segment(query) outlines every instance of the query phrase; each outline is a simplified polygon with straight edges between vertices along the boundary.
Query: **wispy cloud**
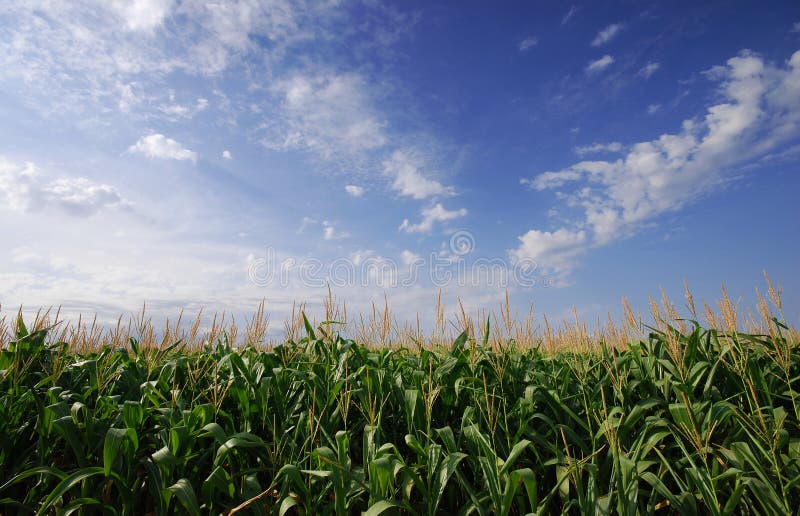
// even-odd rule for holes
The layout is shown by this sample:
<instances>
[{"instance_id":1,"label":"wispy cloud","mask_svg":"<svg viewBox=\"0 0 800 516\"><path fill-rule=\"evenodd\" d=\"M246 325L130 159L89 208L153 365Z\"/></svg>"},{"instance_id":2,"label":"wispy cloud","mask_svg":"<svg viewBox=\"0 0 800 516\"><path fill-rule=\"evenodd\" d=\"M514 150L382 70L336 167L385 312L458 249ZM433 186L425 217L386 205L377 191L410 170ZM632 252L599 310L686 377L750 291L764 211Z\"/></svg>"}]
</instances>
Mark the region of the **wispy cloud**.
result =
<instances>
[{"instance_id":1,"label":"wispy cloud","mask_svg":"<svg viewBox=\"0 0 800 516\"><path fill-rule=\"evenodd\" d=\"M302 234L309 227L317 223L317 220L311 217L305 216L302 220L301 224L297 231L298 234Z\"/></svg>"},{"instance_id":2,"label":"wispy cloud","mask_svg":"<svg viewBox=\"0 0 800 516\"><path fill-rule=\"evenodd\" d=\"M660 63L654 62L650 62L638 71L638 75L647 79L651 77L660 67Z\"/></svg>"},{"instance_id":3,"label":"wispy cloud","mask_svg":"<svg viewBox=\"0 0 800 516\"><path fill-rule=\"evenodd\" d=\"M623 147L621 143L617 142L611 142L607 143L595 143L588 145L578 146L573 149L575 153L581 156L588 154L601 153L613 153L620 152Z\"/></svg>"},{"instance_id":4,"label":"wispy cloud","mask_svg":"<svg viewBox=\"0 0 800 516\"><path fill-rule=\"evenodd\" d=\"M165 117L170 120L175 121L183 119L190 119L209 108L209 101L205 98L197 98L194 103L184 104L176 102L172 92L169 97L169 101L157 107Z\"/></svg>"},{"instance_id":5,"label":"wispy cloud","mask_svg":"<svg viewBox=\"0 0 800 516\"><path fill-rule=\"evenodd\" d=\"M216 76L241 63L256 48L264 58L278 59L292 46L313 37L315 30L324 31L325 24L320 22L336 7L329 3L281 0L270 0L211 3L167 0L122 0L75 2L52 2L44 0L7 0L3 5L4 16L13 23L4 24L0 47L0 66L5 77L15 79L19 85L19 93L31 100L36 108L49 113L82 111L105 112L97 109L115 107L124 112L137 108L152 112L166 109L171 117L188 106L165 105L151 100L162 95L163 78L174 71L193 76Z\"/></svg>"},{"instance_id":6,"label":"wispy cloud","mask_svg":"<svg viewBox=\"0 0 800 516\"><path fill-rule=\"evenodd\" d=\"M578 11L579 7L572 5L569 9L567 13L562 17L561 24L562 26L567 24L571 19Z\"/></svg>"},{"instance_id":7,"label":"wispy cloud","mask_svg":"<svg viewBox=\"0 0 800 516\"><path fill-rule=\"evenodd\" d=\"M393 179L391 188L404 196L409 196L415 199L424 199L429 197L453 195L454 191L453 187L447 187L435 180L426 177L419 171L423 164L421 159L409 150L399 150L394 152L392 156L383 163L384 173Z\"/></svg>"},{"instance_id":8,"label":"wispy cloud","mask_svg":"<svg viewBox=\"0 0 800 516\"><path fill-rule=\"evenodd\" d=\"M532 36L528 36L519 43L519 51L524 53L538 44L538 38Z\"/></svg>"},{"instance_id":9,"label":"wispy cloud","mask_svg":"<svg viewBox=\"0 0 800 516\"><path fill-rule=\"evenodd\" d=\"M150 158L161 159L167 159L183 161L191 161L196 164L197 158L197 153L184 147L176 141L161 134L152 134L142 137L133 145L129 148L129 152L141 154Z\"/></svg>"},{"instance_id":10,"label":"wispy cloud","mask_svg":"<svg viewBox=\"0 0 800 516\"><path fill-rule=\"evenodd\" d=\"M419 262L422 260L421 256L409 250L403 250L401 253L401 261L406 265L411 265Z\"/></svg>"},{"instance_id":11,"label":"wispy cloud","mask_svg":"<svg viewBox=\"0 0 800 516\"><path fill-rule=\"evenodd\" d=\"M651 115L656 113L662 108L661 104L649 104L647 108L647 114Z\"/></svg>"},{"instance_id":12,"label":"wispy cloud","mask_svg":"<svg viewBox=\"0 0 800 516\"><path fill-rule=\"evenodd\" d=\"M319 74L298 74L288 79L277 81L272 88L282 101L283 117L272 124L272 134L262 141L267 147L278 149L308 149L325 159L348 159L361 153L382 147L388 142L385 132L386 123L374 107L369 94L365 78L356 73L332 73Z\"/></svg>"},{"instance_id":13,"label":"wispy cloud","mask_svg":"<svg viewBox=\"0 0 800 516\"><path fill-rule=\"evenodd\" d=\"M586 72L591 74L593 73L597 73L602 71L615 62L614 58L610 55L607 54L596 60L590 61L586 68Z\"/></svg>"},{"instance_id":14,"label":"wispy cloud","mask_svg":"<svg viewBox=\"0 0 800 516\"><path fill-rule=\"evenodd\" d=\"M324 240L328 240L341 239L349 237L351 233L337 229L334 223L330 221L325 220L322 222L323 228L323 236Z\"/></svg>"},{"instance_id":15,"label":"wispy cloud","mask_svg":"<svg viewBox=\"0 0 800 516\"><path fill-rule=\"evenodd\" d=\"M430 208L426 208L421 211L422 219L419 223L413 224L407 219L404 219L398 230L410 233L429 233L432 229L435 223L440 222L445 222L466 216L468 212L465 208L453 210L446 210L439 202Z\"/></svg>"},{"instance_id":16,"label":"wispy cloud","mask_svg":"<svg viewBox=\"0 0 800 516\"><path fill-rule=\"evenodd\" d=\"M347 194L353 197L362 197L365 191L363 187L355 185L346 185L345 190Z\"/></svg>"},{"instance_id":17,"label":"wispy cloud","mask_svg":"<svg viewBox=\"0 0 800 516\"><path fill-rule=\"evenodd\" d=\"M732 177L728 172L734 167L753 162L792 138L800 121L800 51L797 51L783 68L769 65L759 56L746 52L728 60L724 67L715 68L714 78L721 81L720 92L725 101L708 107L703 117L684 121L680 131L633 145L623 158L613 161L582 161L562 170L542 173L525 182L537 190L558 189L569 207L583 209L583 219L573 227L566 227L552 233L534 230L521 237L522 244L510 253L516 257L529 257L566 270L574 263L574 258L592 246L600 246L635 233L642 224L665 212L676 210L717 188ZM574 182L575 188L571 193L564 188Z\"/></svg>"},{"instance_id":18,"label":"wispy cloud","mask_svg":"<svg viewBox=\"0 0 800 516\"><path fill-rule=\"evenodd\" d=\"M623 23L615 23L609 25L600 31L598 33L594 39L591 43L592 46L600 46L605 44L612 40L623 28Z\"/></svg>"},{"instance_id":19,"label":"wispy cloud","mask_svg":"<svg viewBox=\"0 0 800 516\"><path fill-rule=\"evenodd\" d=\"M127 1L115 0L109 3L110 7L119 14L124 21L127 28L132 31L144 31L149 32L161 26L164 20L172 8L173 0L131 0Z\"/></svg>"}]
</instances>

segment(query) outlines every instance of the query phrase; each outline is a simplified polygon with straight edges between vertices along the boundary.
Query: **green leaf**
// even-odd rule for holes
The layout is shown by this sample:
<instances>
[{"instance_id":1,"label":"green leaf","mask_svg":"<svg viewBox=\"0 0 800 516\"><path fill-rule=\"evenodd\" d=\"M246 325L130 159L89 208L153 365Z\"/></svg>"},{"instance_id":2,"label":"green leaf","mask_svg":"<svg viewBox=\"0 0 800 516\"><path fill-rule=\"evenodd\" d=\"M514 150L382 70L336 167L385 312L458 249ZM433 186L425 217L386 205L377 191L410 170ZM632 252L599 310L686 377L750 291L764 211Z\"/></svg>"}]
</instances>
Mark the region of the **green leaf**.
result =
<instances>
[{"instance_id":1,"label":"green leaf","mask_svg":"<svg viewBox=\"0 0 800 516\"><path fill-rule=\"evenodd\" d=\"M438 471L438 475L436 475L432 490L435 495L432 503L428 506L432 508L432 512L436 511L449 481L452 476L457 470L460 463L467 455L463 453L449 453L444 459L440 465Z\"/></svg>"},{"instance_id":2,"label":"green leaf","mask_svg":"<svg viewBox=\"0 0 800 516\"><path fill-rule=\"evenodd\" d=\"M509 471L514 465L519 457L531 443L528 439L524 439L514 445L508 457L505 461L500 471L500 475L506 475Z\"/></svg>"},{"instance_id":3,"label":"green leaf","mask_svg":"<svg viewBox=\"0 0 800 516\"><path fill-rule=\"evenodd\" d=\"M463 351L465 344L468 339L468 333L464 330L454 341L452 345L451 351L453 355L460 355Z\"/></svg>"},{"instance_id":4,"label":"green leaf","mask_svg":"<svg viewBox=\"0 0 800 516\"><path fill-rule=\"evenodd\" d=\"M200 510L196 496L189 480L185 478L181 478L173 485L167 488L167 491L176 497L188 514L195 515L200 515Z\"/></svg>"},{"instance_id":5,"label":"green leaf","mask_svg":"<svg viewBox=\"0 0 800 516\"><path fill-rule=\"evenodd\" d=\"M19 340L23 339L29 335L29 332L20 313L17 318L17 326L16 339Z\"/></svg>"},{"instance_id":6,"label":"green leaf","mask_svg":"<svg viewBox=\"0 0 800 516\"><path fill-rule=\"evenodd\" d=\"M41 507L37 512L37 516L44 515L48 510L52 506L65 494L76 485L91 477L104 474L103 468L97 467L87 467L73 473L62 480L45 499Z\"/></svg>"},{"instance_id":7,"label":"green leaf","mask_svg":"<svg viewBox=\"0 0 800 516\"><path fill-rule=\"evenodd\" d=\"M390 509L395 508L399 508L403 506L398 503L392 501L386 500L381 500L374 504L369 507L366 512L362 512L363 516L376 516Z\"/></svg>"},{"instance_id":8,"label":"green leaf","mask_svg":"<svg viewBox=\"0 0 800 516\"><path fill-rule=\"evenodd\" d=\"M139 446L135 436L135 431L131 428L122 429L120 428L110 428L106 433L104 444L103 457L103 465L104 475L108 477L124 443L129 439L132 444L133 452Z\"/></svg>"},{"instance_id":9,"label":"green leaf","mask_svg":"<svg viewBox=\"0 0 800 516\"><path fill-rule=\"evenodd\" d=\"M304 312L303 311L302 315L305 328L309 338L309 340L316 340L315 332L314 331L312 326L309 321Z\"/></svg>"},{"instance_id":10,"label":"green leaf","mask_svg":"<svg viewBox=\"0 0 800 516\"><path fill-rule=\"evenodd\" d=\"M143 424L144 420L145 412L140 402L136 401L125 401L123 405L122 416L126 427L137 429Z\"/></svg>"}]
</instances>

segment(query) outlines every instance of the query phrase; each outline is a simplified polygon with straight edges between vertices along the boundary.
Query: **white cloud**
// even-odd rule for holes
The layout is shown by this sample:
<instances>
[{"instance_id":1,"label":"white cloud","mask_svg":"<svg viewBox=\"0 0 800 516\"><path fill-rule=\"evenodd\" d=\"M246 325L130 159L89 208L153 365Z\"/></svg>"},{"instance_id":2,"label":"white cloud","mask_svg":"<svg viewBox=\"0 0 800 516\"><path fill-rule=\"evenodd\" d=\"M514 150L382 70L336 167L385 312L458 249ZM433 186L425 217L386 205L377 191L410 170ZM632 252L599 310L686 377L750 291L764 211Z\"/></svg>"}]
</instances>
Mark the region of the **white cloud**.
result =
<instances>
[{"instance_id":1,"label":"white cloud","mask_svg":"<svg viewBox=\"0 0 800 516\"><path fill-rule=\"evenodd\" d=\"M421 261L420 255L416 254L409 250L403 250L400 255L403 263L408 266Z\"/></svg>"},{"instance_id":2,"label":"white cloud","mask_svg":"<svg viewBox=\"0 0 800 516\"><path fill-rule=\"evenodd\" d=\"M317 223L317 220L307 216L303 217L301 225L297 231L298 234L302 234L308 227Z\"/></svg>"},{"instance_id":3,"label":"white cloud","mask_svg":"<svg viewBox=\"0 0 800 516\"><path fill-rule=\"evenodd\" d=\"M33 163L17 164L13 163L0 156L0 208L23 212L37 211L55 208L61 212L80 217L90 216L104 209L114 209L129 208L130 204L111 186L94 182L84 177L61 177L50 179L42 175Z\"/></svg>"},{"instance_id":4,"label":"white cloud","mask_svg":"<svg viewBox=\"0 0 800 516\"><path fill-rule=\"evenodd\" d=\"M538 44L538 39L533 36L529 36L520 42L519 47L519 52L527 52L531 48Z\"/></svg>"},{"instance_id":5,"label":"white cloud","mask_svg":"<svg viewBox=\"0 0 800 516\"><path fill-rule=\"evenodd\" d=\"M283 118L272 129L273 134L262 141L267 147L281 150L304 149L313 151L324 159L349 158L384 146L388 141L385 131L386 123L373 108L366 80L358 73L307 75L299 74L289 79L277 81L272 90L278 94L282 102Z\"/></svg>"},{"instance_id":6,"label":"white cloud","mask_svg":"<svg viewBox=\"0 0 800 516\"><path fill-rule=\"evenodd\" d=\"M88 315L99 313L98 324L113 323L116 314L126 314L147 300L147 310L151 316L172 318L172 313L185 309L195 312L204 306L212 311L223 308L227 313L251 311L266 294L247 281L246 254L239 248L216 243L207 245L179 243L155 234L151 228L131 228L131 235L119 237L112 231L86 231L76 239L73 230L58 234L50 229L50 235L34 241L28 249L16 249L12 254L0 253L0 298L29 306L64 306L63 317L71 318L81 311ZM272 314L291 303L291 295L274 288L269 293ZM39 227L33 230L37 236L48 235L46 228ZM60 229L75 229L75 225L60 225Z\"/></svg>"},{"instance_id":7,"label":"white cloud","mask_svg":"<svg viewBox=\"0 0 800 516\"><path fill-rule=\"evenodd\" d=\"M323 236L324 240L330 240L346 238L350 236L349 232L343 232L335 228L335 223L325 220L322 222L323 226Z\"/></svg>"},{"instance_id":8,"label":"white cloud","mask_svg":"<svg viewBox=\"0 0 800 516\"><path fill-rule=\"evenodd\" d=\"M605 69L609 66L615 62L614 58L610 55L607 54L596 60L590 61L586 68L586 73L596 73L601 71Z\"/></svg>"},{"instance_id":9,"label":"white cloud","mask_svg":"<svg viewBox=\"0 0 800 516\"><path fill-rule=\"evenodd\" d=\"M638 71L638 75L647 79L651 77L660 67L660 63L654 62L650 62Z\"/></svg>"},{"instance_id":10,"label":"white cloud","mask_svg":"<svg viewBox=\"0 0 800 516\"><path fill-rule=\"evenodd\" d=\"M535 230L531 230L519 237L520 244L518 248L508 251L513 260L533 260L538 266L547 271L563 272L570 269L576 256L583 252L587 239L586 234L583 230L579 231L573 231L563 228L552 232Z\"/></svg>"},{"instance_id":11,"label":"white cloud","mask_svg":"<svg viewBox=\"0 0 800 516\"><path fill-rule=\"evenodd\" d=\"M353 197L359 197L363 196L364 192L364 188L360 186L354 185L346 185L344 190L348 193L347 194Z\"/></svg>"},{"instance_id":12,"label":"white cloud","mask_svg":"<svg viewBox=\"0 0 800 516\"><path fill-rule=\"evenodd\" d=\"M58 178L42 187L42 192L45 202L54 203L63 211L78 216L89 216L105 208L117 208L129 206L128 204L113 187L105 184L100 184L83 177L76 178Z\"/></svg>"},{"instance_id":13,"label":"white cloud","mask_svg":"<svg viewBox=\"0 0 800 516\"><path fill-rule=\"evenodd\" d=\"M800 22L795 22L790 32L796 33L800 33Z\"/></svg>"},{"instance_id":14,"label":"white cloud","mask_svg":"<svg viewBox=\"0 0 800 516\"><path fill-rule=\"evenodd\" d=\"M38 196L34 193L38 190L36 179L37 173L36 168L33 163L27 162L21 166L10 162L0 156L0 206L16 211L26 211L34 197Z\"/></svg>"},{"instance_id":15,"label":"white cloud","mask_svg":"<svg viewBox=\"0 0 800 516\"><path fill-rule=\"evenodd\" d=\"M189 118L191 115L191 108L183 105L175 104L167 105L159 107L160 111L171 118Z\"/></svg>"},{"instance_id":16,"label":"white cloud","mask_svg":"<svg viewBox=\"0 0 800 516\"><path fill-rule=\"evenodd\" d=\"M649 104L647 108L647 113L651 115L654 114L659 111L662 106L660 105L662 104Z\"/></svg>"},{"instance_id":17,"label":"white cloud","mask_svg":"<svg viewBox=\"0 0 800 516\"><path fill-rule=\"evenodd\" d=\"M230 151L228 150L224 150L222 154L222 158L226 160L230 160L232 159L232 155Z\"/></svg>"},{"instance_id":18,"label":"white cloud","mask_svg":"<svg viewBox=\"0 0 800 516\"><path fill-rule=\"evenodd\" d=\"M421 160L411 152L406 150L394 151L392 156L383 163L384 173L394 178L390 188L405 196L409 196L415 199L423 199L428 197L454 195L453 187L446 187L438 181L424 177L419 170L422 165Z\"/></svg>"},{"instance_id":19,"label":"white cloud","mask_svg":"<svg viewBox=\"0 0 800 516\"><path fill-rule=\"evenodd\" d=\"M467 209L463 208L455 210L446 210L439 202L432 207L423 209L421 212L423 218L418 224L411 224L408 219L404 219L398 230L410 233L429 233L432 229L435 222L444 222L456 219L467 215Z\"/></svg>"},{"instance_id":20,"label":"white cloud","mask_svg":"<svg viewBox=\"0 0 800 516\"><path fill-rule=\"evenodd\" d=\"M349 254L348 258L354 265L358 266L362 264L367 258L371 258L376 257L376 253L370 249L357 249L357 250Z\"/></svg>"},{"instance_id":21,"label":"white cloud","mask_svg":"<svg viewBox=\"0 0 800 516\"><path fill-rule=\"evenodd\" d=\"M199 98L192 104L181 104L175 103L174 94L171 92L168 103L160 105L158 110L170 120L174 121L182 119L189 119L207 109L209 105L209 101L204 98ZM127 91L123 94L127 95Z\"/></svg>"},{"instance_id":22,"label":"white cloud","mask_svg":"<svg viewBox=\"0 0 800 516\"><path fill-rule=\"evenodd\" d=\"M600 246L634 233L644 224L660 214L678 209L732 180L730 172L735 167L756 162L767 153L796 137L800 128L800 50L791 57L786 67L770 66L757 55L746 52L728 60L726 65L716 70L715 77L722 82L720 89L723 102L708 107L703 118L684 121L679 132L632 145L623 157L614 161L582 161L562 170L544 173L523 182L537 190L558 189L568 205L584 209L584 219L559 237L559 258L570 258L591 246ZM531 249L540 249L542 239L553 240L546 232L536 231L531 238L535 246L525 243L511 254L537 255ZM572 192L562 190L569 183L577 183ZM586 230L585 238L576 236Z\"/></svg>"},{"instance_id":23,"label":"white cloud","mask_svg":"<svg viewBox=\"0 0 800 516\"><path fill-rule=\"evenodd\" d=\"M616 36L624 26L620 23L616 23L607 26L599 32L591 43L592 46L600 46L608 42Z\"/></svg>"},{"instance_id":24,"label":"white cloud","mask_svg":"<svg viewBox=\"0 0 800 516\"><path fill-rule=\"evenodd\" d=\"M581 156L588 154L599 153L616 153L621 151L623 147L621 143L617 142L612 142L608 143L595 143L588 145L575 147L573 150L577 154Z\"/></svg>"},{"instance_id":25,"label":"white cloud","mask_svg":"<svg viewBox=\"0 0 800 516\"><path fill-rule=\"evenodd\" d=\"M135 91L135 84L131 83L126 84L116 83L115 88L119 94L119 97L117 103L117 108L123 113L129 113L136 106L140 104L143 100L142 96Z\"/></svg>"},{"instance_id":26,"label":"white cloud","mask_svg":"<svg viewBox=\"0 0 800 516\"><path fill-rule=\"evenodd\" d=\"M579 9L579 8L574 5L572 5L568 11L564 16L561 21L562 26L568 23L571 18L576 14Z\"/></svg>"},{"instance_id":27,"label":"white cloud","mask_svg":"<svg viewBox=\"0 0 800 516\"><path fill-rule=\"evenodd\" d=\"M110 5L123 19L127 28L133 31L150 31L162 25L164 20L172 8L173 0L113 0Z\"/></svg>"},{"instance_id":28,"label":"white cloud","mask_svg":"<svg viewBox=\"0 0 800 516\"><path fill-rule=\"evenodd\" d=\"M120 99L120 86L139 81L137 93L140 98L143 92L154 98L162 94L164 78L177 71L192 76L217 76L233 66L241 64L246 56L256 50L264 61L280 59L292 45L311 39L329 28L324 22L329 14L338 10L335 2L307 2L300 0L234 0L223 2L209 2L162 0L86 0L71 2L44 0L4 0L2 9L4 21L0 43L0 69L15 93L26 99L34 108L47 113L91 112L94 116L107 116L113 107L127 113L134 105L148 115L162 107L159 102L133 103Z\"/></svg>"},{"instance_id":29,"label":"white cloud","mask_svg":"<svg viewBox=\"0 0 800 516\"><path fill-rule=\"evenodd\" d=\"M150 158L181 160L187 160L196 163L197 159L197 153L185 148L176 141L161 134L149 134L151 135L141 137L137 142L128 149L131 153L139 153Z\"/></svg>"},{"instance_id":30,"label":"white cloud","mask_svg":"<svg viewBox=\"0 0 800 516\"><path fill-rule=\"evenodd\" d=\"M68 261L62 257L62 247L55 253L48 247L38 249L27 245L11 249L10 260L14 265L16 270L35 271L62 274L69 274L75 271Z\"/></svg>"}]
</instances>

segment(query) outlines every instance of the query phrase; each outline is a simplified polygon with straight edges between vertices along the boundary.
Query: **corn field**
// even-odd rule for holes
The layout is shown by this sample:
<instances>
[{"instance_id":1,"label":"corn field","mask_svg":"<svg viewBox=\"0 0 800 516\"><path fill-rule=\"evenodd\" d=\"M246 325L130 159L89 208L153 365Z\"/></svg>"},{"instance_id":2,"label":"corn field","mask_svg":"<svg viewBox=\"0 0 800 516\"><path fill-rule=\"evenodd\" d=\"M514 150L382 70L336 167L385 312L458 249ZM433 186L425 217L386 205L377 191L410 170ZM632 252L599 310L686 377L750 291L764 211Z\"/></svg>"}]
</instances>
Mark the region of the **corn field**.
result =
<instances>
[{"instance_id":1,"label":"corn field","mask_svg":"<svg viewBox=\"0 0 800 516\"><path fill-rule=\"evenodd\" d=\"M316 325L300 314L302 329L282 343L266 347L253 342L236 345L225 331L201 345L188 346L183 340L156 346L132 336L78 351L54 329L35 323L29 330L20 316L0 344L0 514L382 514L750 514L789 514L800 505L800 360L797 333L763 304L757 333L738 330L735 309L723 301L706 325L677 317L665 299L663 310L654 305L655 322L625 343L594 340L591 349L545 346L558 333L548 328L538 343L521 343L512 337L498 341L490 316L479 326L473 322L446 344L378 346L346 337L331 320Z\"/></svg>"}]
</instances>

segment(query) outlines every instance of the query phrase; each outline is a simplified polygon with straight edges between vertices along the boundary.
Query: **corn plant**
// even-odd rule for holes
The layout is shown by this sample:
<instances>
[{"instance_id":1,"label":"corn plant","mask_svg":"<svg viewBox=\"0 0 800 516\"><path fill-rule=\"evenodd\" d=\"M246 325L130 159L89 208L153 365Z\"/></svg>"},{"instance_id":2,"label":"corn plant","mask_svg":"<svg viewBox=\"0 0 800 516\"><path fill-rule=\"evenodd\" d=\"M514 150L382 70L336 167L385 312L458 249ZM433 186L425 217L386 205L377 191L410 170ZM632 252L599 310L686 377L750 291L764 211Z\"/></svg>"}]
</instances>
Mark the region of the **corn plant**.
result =
<instances>
[{"instance_id":1,"label":"corn plant","mask_svg":"<svg viewBox=\"0 0 800 516\"><path fill-rule=\"evenodd\" d=\"M793 513L800 504L800 355L795 331L775 317L763 333L704 327L694 321L661 322L624 346L598 341L593 350L522 346L512 338L497 346L488 320L482 336L466 330L448 343L383 347L347 338L331 319L316 326L302 315L302 332L275 346L237 345L224 331L200 348L177 340L162 346L146 345L135 337L81 350L44 325L29 331L21 317L0 353L0 512L45 514L98 513L131 514L414 514L683 513L690 514Z\"/></svg>"}]
</instances>

